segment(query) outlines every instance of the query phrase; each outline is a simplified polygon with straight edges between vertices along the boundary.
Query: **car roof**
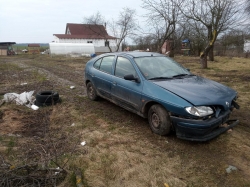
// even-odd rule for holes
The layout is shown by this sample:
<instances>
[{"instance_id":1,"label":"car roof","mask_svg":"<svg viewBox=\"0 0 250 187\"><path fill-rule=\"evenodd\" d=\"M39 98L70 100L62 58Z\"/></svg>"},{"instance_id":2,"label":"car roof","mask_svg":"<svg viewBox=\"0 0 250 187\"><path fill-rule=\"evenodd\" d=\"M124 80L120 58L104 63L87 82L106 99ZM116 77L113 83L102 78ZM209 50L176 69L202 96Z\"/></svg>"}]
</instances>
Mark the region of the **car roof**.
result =
<instances>
[{"instance_id":1,"label":"car roof","mask_svg":"<svg viewBox=\"0 0 250 187\"><path fill-rule=\"evenodd\" d=\"M120 55L129 56L133 58L142 57L158 56L166 56L159 53L151 52L145 52L133 51L129 51L127 52L119 52L107 53L103 56L114 55Z\"/></svg>"}]
</instances>

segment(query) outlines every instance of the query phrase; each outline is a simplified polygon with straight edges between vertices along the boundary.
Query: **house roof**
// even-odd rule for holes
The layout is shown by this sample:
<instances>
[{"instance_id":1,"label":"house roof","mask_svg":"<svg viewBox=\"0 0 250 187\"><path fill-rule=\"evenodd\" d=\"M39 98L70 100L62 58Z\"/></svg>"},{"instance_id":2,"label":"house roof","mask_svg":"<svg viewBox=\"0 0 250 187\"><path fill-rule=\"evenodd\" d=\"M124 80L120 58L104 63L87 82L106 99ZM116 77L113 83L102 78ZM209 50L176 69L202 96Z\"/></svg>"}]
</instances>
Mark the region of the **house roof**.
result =
<instances>
[{"instance_id":1,"label":"house roof","mask_svg":"<svg viewBox=\"0 0 250 187\"><path fill-rule=\"evenodd\" d=\"M14 44L16 44L16 42L0 42L0 45L3 46L8 46Z\"/></svg>"},{"instance_id":2,"label":"house roof","mask_svg":"<svg viewBox=\"0 0 250 187\"><path fill-rule=\"evenodd\" d=\"M77 35L61 34L55 34L53 35L60 39L116 39L118 38L107 35L104 37L105 36L95 35Z\"/></svg>"},{"instance_id":3,"label":"house roof","mask_svg":"<svg viewBox=\"0 0 250 187\"><path fill-rule=\"evenodd\" d=\"M61 39L117 39L116 37L110 36L108 34L104 26L103 25L91 24L81 24L67 23L66 27L65 34L55 34L53 35ZM70 33L68 34L67 32L69 29Z\"/></svg>"}]
</instances>

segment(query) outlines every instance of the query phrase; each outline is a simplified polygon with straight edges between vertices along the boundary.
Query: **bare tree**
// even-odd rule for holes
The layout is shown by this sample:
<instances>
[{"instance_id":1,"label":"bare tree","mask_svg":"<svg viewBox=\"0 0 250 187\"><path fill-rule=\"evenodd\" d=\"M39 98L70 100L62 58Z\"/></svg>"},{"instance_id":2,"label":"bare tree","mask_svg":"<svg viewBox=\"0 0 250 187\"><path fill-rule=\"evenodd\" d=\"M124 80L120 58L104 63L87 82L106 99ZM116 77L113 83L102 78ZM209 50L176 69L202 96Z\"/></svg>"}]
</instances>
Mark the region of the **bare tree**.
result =
<instances>
[{"instance_id":1,"label":"bare tree","mask_svg":"<svg viewBox=\"0 0 250 187\"><path fill-rule=\"evenodd\" d=\"M250 1L249 0L245 0L245 10L250 16Z\"/></svg>"},{"instance_id":2,"label":"bare tree","mask_svg":"<svg viewBox=\"0 0 250 187\"><path fill-rule=\"evenodd\" d=\"M99 11L95 13L96 14L91 15L88 17L84 17L84 18L83 22L87 24L103 25L104 25L106 21L105 22L105 18L101 15Z\"/></svg>"},{"instance_id":3,"label":"bare tree","mask_svg":"<svg viewBox=\"0 0 250 187\"><path fill-rule=\"evenodd\" d=\"M90 24L101 25L105 25L105 28L107 25L116 38L118 38L116 45L116 47L115 51L118 51L120 48L123 41L124 43L125 38L129 36L133 35L138 26L138 24L136 24L136 18L135 20L136 12L134 9L127 8L123 8L123 9L120 13L119 18L116 20L112 19L112 21L105 21L105 18L98 12L95 14L84 18L84 23ZM106 40L107 41L108 41L107 34L106 36L105 32L99 32L98 30L98 33L104 33L103 36ZM110 52L112 52L112 49L108 45Z\"/></svg>"},{"instance_id":4,"label":"bare tree","mask_svg":"<svg viewBox=\"0 0 250 187\"><path fill-rule=\"evenodd\" d=\"M196 55L197 53L198 57L204 48L207 37L206 39L206 27L205 29L204 25L200 24L199 23L189 19L184 19L185 29L184 38L188 38L191 42L191 52Z\"/></svg>"},{"instance_id":5,"label":"bare tree","mask_svg":"<svg viewBox=\"0 0 250 187\"><path fill-rule=\"evenodd\" d=\"M144 50L149 49L150 51L154 51L157 50L156 42L154 37L151 35L137 35L139 36L135 36L133 39L133 40L136 45L138 49Z\"/></svg>"},{"instance_id":6,"label":"bare tree","mask_svg":"<svg viewBox=\"0 0 250 187\"><path fill-rule=\"evenodd\" d=\"M244 0L245 11L243 12L247 15L246 16L247 21L243 23L245 24L241 25L245 27L245 28L242 29L245 30L248 32L250 31L250 20L249 22L250 14L250 0Z\"/></svg>"},{"instance_id":7,"label":"bare tree","mask_svg":"<svg viewBox=\"0 0 250 187\"><path fill-rule=\"evenodd\" d=\"M142 7L148 11L147 18L148 25L150 25L151 34L154 35L157 41L158 48L157 51L161 53L161 48L165 41L169 39L173 39L177 27L179 16L180 16L180 12L178 8L179 2L178 0L142 0L143 4L143 6Z\"/></svg>"},{"instance_id":8,"label":"bare tree","mask_svg":"<svg viewBox=\"0 0 250 187\"><path fill-rule=\"evenodd\" d=\"M138 24L136 22L136 11L133 9L128 8L124 8L122 12L121 11L118 20L112 20L111 24L110 22L110 27L115 37L119 38L119 39L116 46L117 50L115 51L118 51L120 47L122 42L124 41L126 37L132 36L138 28Z\"/></svg>"},{"instance_id":9,"label":"bare tree","mask_svg":"<svg viewBox=\"0 0 250 187\"><path fill-rule=\"evenodd\" d=\"M185 18L191 19L205 26L207 30L207 44L204 49L200 56L202 68L207 68L207 57L210 52L210 60L214 60L213 57L213 52L214 44L216 40L218 35L222 32L239 23L240 13L240 5L238 1L234 0L185 0L184 6L179 6L181 11L187 17Z\"/></svg>"},{"instance_id":10,"label":"bare tree","mask_svg":"<svg viewBox=\"0 0 250 187\"><path fill-rule=\"evenodd\" d=\"M236 52L238 54L242 54L242 53L244 50L244 40L247 35L244 31L240 30L233 30L227 33L226 33L220 38L221 44L225 52L227 51L231 54Z\"/></svg>"}]
</instances>

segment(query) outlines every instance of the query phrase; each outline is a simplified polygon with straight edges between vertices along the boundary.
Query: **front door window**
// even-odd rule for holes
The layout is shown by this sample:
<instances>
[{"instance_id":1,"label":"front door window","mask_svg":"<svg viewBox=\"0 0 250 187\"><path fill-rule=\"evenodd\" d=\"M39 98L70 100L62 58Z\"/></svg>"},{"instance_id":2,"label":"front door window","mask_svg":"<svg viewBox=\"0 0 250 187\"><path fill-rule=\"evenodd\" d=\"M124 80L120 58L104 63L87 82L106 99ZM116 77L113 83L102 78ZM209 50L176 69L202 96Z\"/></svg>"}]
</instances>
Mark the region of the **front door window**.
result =
<instances>
[{"instance_id":1,"label":"front door window","mask_svg":"<svg viewBox=\"0 0 250 187\"><path fill-rule=\"evenodd\" d=\"M115 76L122 77L122 78L126 75L131 74L135 75L133 76L136 77L136 73L134 68L130 61L127 59L123 57L118 57L117 60L115 71Z\"/></svg>"}]
</instances>

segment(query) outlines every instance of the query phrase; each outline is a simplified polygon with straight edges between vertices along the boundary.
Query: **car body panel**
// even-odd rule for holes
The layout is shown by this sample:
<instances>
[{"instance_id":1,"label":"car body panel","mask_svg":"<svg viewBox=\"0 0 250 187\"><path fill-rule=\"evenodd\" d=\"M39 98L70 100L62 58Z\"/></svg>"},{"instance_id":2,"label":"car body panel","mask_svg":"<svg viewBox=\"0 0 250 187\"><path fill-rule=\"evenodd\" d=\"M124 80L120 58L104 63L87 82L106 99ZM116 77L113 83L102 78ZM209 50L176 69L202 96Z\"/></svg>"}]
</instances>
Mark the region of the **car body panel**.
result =
<instances>
[{"instance_id":1,"label":"car body panel","mask_svg":"<svg viewBox=\"0 0 250 187\"><path fill-rule=\"evenodd\" d=\"M137 83L130 81L125 80L118 77L113 77L112 88L112 99L125 107L131 108L133 110L138 111L141 105L141 94L142 86L144 86L140 83Z\"/></svg>"},{"instance_id":2,"label":"car body panel","mask_svg":"<svg viewBox=\"0 0 250 187\"><path fill-rule=\"evenodd\" d=\"M107 98L110 98L111 100L111 89L112 81L112 77L110 77L110 75L104 72L96 72L98 73L94 73L90 74L92 75L92 81L95 86L97 89L98 93L99 93Z\"/></svg>"},{"instance_id":3,"label":"car body panel","mask_svg":"<svg viewBox=\"0 0 250 187\"><path fill-rule=\"evenodd\" d=\"M170 92L167 92L166 89L163 88L159 86L152 81L145 81L142 93L142 100L143 100L147 101L145 102L154 101L158 103L161 103L167 110L175 113L179 113L179 115L183 115L184 110L180 110L183 109L183 106L193 106L189 102L184 99L180 98L179 96L174 93ZM155 91L156 89L157 91L157 92Z\"/></svg>"},{"instance_id":4,"label":"car body panel","mask_svg":"<svg viewBox=\"0 0 250 187\"><path fill-rule=\"evenodd\" d=\"M180 79L175 79L163 81L155 81L154 83L174 93L183 98L191 103L196 106L203 105L220 105L224 107L224 109L231 107L227 105L226 106L226 102L232 101L234 97L238 94L235 91L230 88L218 83L199 76L190 76L192 77L188 77Z\"/></svg>"}]
</instances>

